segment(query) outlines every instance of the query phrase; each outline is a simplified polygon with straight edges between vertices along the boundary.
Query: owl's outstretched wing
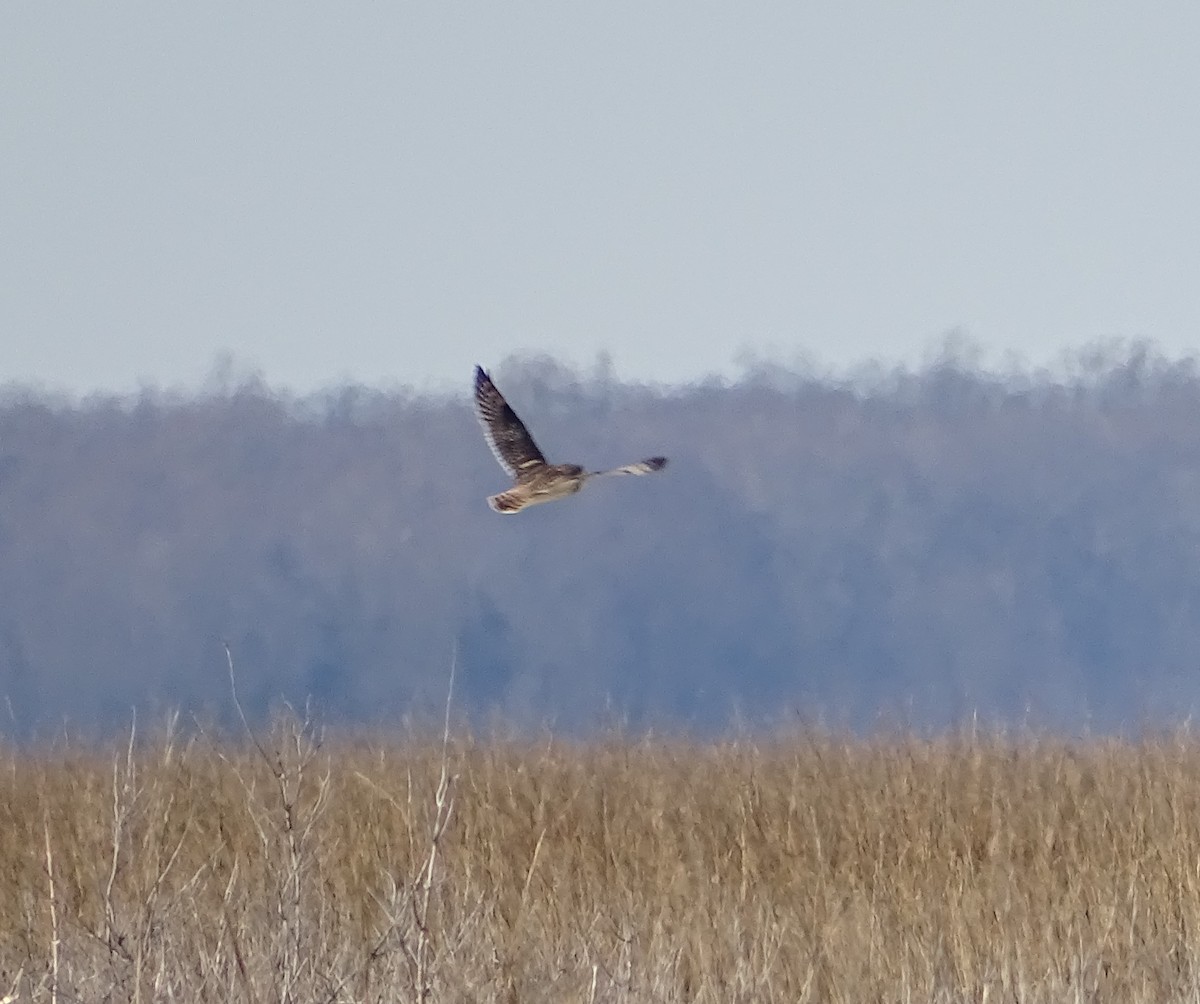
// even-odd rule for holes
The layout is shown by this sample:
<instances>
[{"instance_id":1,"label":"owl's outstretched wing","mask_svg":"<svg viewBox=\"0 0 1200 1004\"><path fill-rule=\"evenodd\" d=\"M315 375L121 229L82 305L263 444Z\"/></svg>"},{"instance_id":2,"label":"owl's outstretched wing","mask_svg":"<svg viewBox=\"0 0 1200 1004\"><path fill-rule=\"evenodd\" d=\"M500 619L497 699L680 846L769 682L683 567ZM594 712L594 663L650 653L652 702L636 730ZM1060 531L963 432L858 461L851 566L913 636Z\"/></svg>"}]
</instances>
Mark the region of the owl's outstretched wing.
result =
<instances>
[{"instance_id":1,"label":"owl's outstretched wing","mask_svg":"<svg viewBox=\"0 0 1200 1004\"><path fill-rule=\"evenodd\" d=\"M526 428L483 369L476 365L475 374L475 401L477 413L489 446L500 464L511 476L518 480L546 464L544 457Z\"/></svg>"}]
</instances>

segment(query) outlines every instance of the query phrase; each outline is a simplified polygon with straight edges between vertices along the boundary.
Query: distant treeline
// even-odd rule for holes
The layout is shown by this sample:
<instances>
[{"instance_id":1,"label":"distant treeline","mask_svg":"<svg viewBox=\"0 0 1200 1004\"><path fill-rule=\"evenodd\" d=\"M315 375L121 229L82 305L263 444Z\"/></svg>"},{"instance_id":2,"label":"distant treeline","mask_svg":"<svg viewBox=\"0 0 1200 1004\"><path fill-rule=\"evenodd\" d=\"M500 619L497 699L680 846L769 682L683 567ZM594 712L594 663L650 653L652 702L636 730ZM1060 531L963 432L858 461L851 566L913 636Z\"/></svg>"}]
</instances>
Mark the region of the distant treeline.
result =
<instances>
[{"instance_id":1,"label":"distant treeline","mask_svg":"<svg viewBox=\"0 0 1200 1004\"><path fill-rule=\"evenodd\" d=\"M257 717L278 701L312 702L329 719L372 724L428 715L443 702L451 660L457 665L455 709L478 722L571 731L620 726L701 732L813 720L865 729L882 721L933 728L978 718L1107 731L1180 719L1200 704L1200 370L1138 346L1095 351L1064 372L988 373L951 354L918 370L834 377L760 364L737 381L665 389L620 383L601 369L582 375L544 359L507 361L493 374L552 460L604 465L662 452L672 459L664 476L591 485L581 496L507 518L489 511L483 498L507 484L475 425L467 372L456 399L347 387L304 399L276 393L255 379L219 382L188 397L159 392L70 403L12 386L0 395L0 696L8 698L0 729L22 735L68 722L102 730L128 721L130 709L180 708L227 721L231 705L223 641L233 650L243 706Z\"/></svg>"}]
</instances>

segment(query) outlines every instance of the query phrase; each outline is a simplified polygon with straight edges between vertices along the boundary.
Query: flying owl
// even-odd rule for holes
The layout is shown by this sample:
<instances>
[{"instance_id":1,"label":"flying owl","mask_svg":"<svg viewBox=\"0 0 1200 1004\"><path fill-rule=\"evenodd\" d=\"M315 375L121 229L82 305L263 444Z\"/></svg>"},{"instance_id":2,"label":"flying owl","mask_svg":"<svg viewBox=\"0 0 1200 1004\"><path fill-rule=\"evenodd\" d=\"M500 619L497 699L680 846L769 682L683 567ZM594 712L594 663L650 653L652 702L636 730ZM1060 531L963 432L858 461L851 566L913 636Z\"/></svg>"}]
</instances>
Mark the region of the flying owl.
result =
<instances>
[{"instance_id":1,"label":"flying owl","mask_svg":"<svg viewBox=\"0 0 1200 1004\"><path fill-rule=\"evenodd\" d=\"M487 498L490 507L499 513L513 514L528 506L548 502L577 493L589 478L621 474L644 475L662 470L668 461L663 457L655 457L606 471L589 471L575 464L549 464L526 428L483 369L475 366L475 401L477 413L489 446L499 463L515 481L515 487Z\"/></svg>"}]
</instances>

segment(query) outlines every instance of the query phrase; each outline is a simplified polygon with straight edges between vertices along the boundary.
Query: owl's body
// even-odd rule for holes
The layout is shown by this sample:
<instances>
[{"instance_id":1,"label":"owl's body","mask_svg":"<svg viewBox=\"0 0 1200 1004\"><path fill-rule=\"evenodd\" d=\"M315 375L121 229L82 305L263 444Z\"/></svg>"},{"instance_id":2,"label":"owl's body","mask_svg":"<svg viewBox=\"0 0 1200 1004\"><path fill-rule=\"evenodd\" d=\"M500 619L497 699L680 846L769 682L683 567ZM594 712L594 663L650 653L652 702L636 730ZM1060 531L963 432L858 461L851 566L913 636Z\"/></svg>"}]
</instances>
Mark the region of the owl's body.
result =
<instances>
[{"instance_id":1,"label":"owl's body","mask_svg":"<svg viewBox=\"0 0 1200 1004\"><path fill-rule=\"evenodd\" d=\"M619 474L646 474L661 470L666 464L666 458L656 457L607 471L590 472L576 464L548 464L526 428L481 367L477 366L475 372L475 400L477 412L487 441L498 461L516 482L513 488L487 498L492 510L506 514L513 514L528 506L553 501L579 492L590 477Z\"/></svg>"},{"instance_id":2,"label":"owl's body","mask_svg":"<svg viewBox=\"0 0 1200 1004\"><path fill-rule=\"evenodd\" d=\"M513 513L527 506L553 501L580 492L588 476L579 465L547 465L542 469L531 473L519 482L517 487L487 498L489 504L496 512Z\"/></svg>"}]
</instances>

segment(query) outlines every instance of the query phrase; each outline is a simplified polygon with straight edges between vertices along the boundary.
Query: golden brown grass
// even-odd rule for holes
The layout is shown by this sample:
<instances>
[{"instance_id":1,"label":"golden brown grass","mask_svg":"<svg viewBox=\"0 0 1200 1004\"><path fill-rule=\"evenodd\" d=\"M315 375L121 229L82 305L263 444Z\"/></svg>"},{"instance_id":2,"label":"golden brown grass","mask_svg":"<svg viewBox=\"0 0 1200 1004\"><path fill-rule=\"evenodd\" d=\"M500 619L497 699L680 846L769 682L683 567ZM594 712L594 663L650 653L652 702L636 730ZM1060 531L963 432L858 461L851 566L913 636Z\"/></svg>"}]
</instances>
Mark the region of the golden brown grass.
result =
<instances>
[{"instance_id":1,"label":"golden brown grass","mask_svg":"<svg viewBox=\"0 0 1200 1004\"><path fill-rule=\"evenodd\" d=\"M1186 734L1131 742L966 736L935 741L902 738L851 741L813 732L767 743L692 744L671 740L580 744L452 739L443 757L441 740L326 740L295 718L282 718L261 743L161 737L119 748L6 753L0 786L0 996L40 1000L625 1002L1106 1001L1126 1003L1195 1000L1200 987L1200 742Z\"/></svg>"}]
</instances>

